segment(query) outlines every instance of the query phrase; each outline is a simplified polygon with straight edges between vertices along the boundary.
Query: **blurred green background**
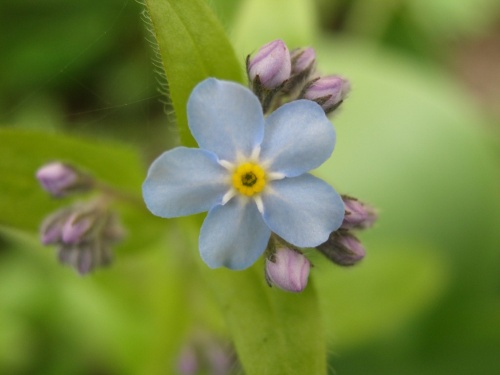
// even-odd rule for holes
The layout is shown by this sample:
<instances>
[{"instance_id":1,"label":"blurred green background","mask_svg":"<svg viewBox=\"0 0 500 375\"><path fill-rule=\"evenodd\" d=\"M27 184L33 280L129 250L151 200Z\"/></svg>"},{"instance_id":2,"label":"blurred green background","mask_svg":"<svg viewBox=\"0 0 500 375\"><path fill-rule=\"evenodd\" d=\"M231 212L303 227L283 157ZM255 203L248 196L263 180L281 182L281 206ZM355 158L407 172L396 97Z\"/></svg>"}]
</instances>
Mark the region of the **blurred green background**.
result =
<instances>
[{"instance_id":1,"label":"blurred green background","mask_svg":"<svg viewBox=\"0 0 500 375\"><path fill-rule=\"evenodd\" d=\"M499 159L500 89L500 2L493 0L211 0L210 4L228 32L240 59L272 39L283 38L290 48L307 45L315 47L321 72L342 74L351 80L353 91L333 120L338 134L337 148L331 159L316 172L338 189L375 205L381 214L377 226L361 235L368 252L366 259L352 270L335 267L316 254L309 254L316 266L311 273L319 292L328 337L331 374L500 374L500 188ZM66 2L61 0L29 1L3 0L0 4L0 130L24 132L24 143L1 151L0 205L9 219L0 216L0 374L169 374L185 338L195 325L224 336L226 331L213 302L182 269L183 257L171 248L181 246L173 228L160 245L149 236L166 223L145 215L140 217L124 214L130 240L118 249L114 267L84 278L57 264L52 249L37 245L36 227L44 215L65 202L53 202L38 188L33 176L36 167L53 157L42 141L63 133L75 140L75 152L95 152L95 159L87 164L106 177L106 141L121 149L108 156L123 162L109 177L118 187L128 177L137 193L149 161L177 141L164 96L159 91L146 29L141 20L142 5L128 0ZM19 181L24 196L1 186L12 186L11 181ZM28 177L18 175L23 168L33 171ZM87 148L96 142L105 148Z\"/></svg>"}]
</instances>

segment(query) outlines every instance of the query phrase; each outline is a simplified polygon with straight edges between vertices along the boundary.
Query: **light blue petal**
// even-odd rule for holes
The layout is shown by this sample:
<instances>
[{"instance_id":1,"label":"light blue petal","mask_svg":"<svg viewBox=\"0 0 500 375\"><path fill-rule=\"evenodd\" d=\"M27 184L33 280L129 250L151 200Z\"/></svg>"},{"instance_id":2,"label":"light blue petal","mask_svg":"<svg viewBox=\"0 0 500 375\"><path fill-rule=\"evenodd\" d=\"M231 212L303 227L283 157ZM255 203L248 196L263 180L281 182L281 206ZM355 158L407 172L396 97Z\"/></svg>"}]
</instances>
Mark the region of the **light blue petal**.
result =
<instances>
[{"instance_id":1,"label":"light blue petal","mask_svg":"<svg viewBox=\"0 0 500 375\"><path fill-rule=\"evenodd\" d=\"M319 166L329 158L334 148L336 138L334 129L323 110L317 103L307 100L299 100L285 104L267 117L266 121L264 138L261 151L261 161L270 160L271 164L269 170L283 173L289 177L297 176Z\"/></svg>"},{"instance_id":2,"label":"light blue petal","mask_svg":"<svg viewBox=\"0 0 500 375\"><path fill-rule=\"evenodd\" d=\"M271 230L290 243L300 247L315 247L326 241L331 233L341 226L344 215L344 204L338 193L327 183L309 174L304 174L298 177L272 181L270 185L270 191L262 195L264 207L264 219Z\"/></svg>"},{"instance_id":3,"label":"light blue petal","mask_svg":"<svg viewBox=\"0 0 500 375\"><path fill-rule=\"evenodd\" d=\"M270 231L264 222L261 215L253 201L249 200L245 204L243 199L236 197L223 206L216 206L210 210L201 228L199 243L201 257L209 267L214 268L224 266L231 269L240 270L250 267L262 254L267 246L270 236Z\"/></svg>"},{"instance_id":4,"label":"light blue petal","mask_svg":"<svg viewBox=\"0 0 500 375\"><path fill-rule=\"evenodd\" d=\"M261 143L264 129L264 119L261 106L256 96L244 86L231 82L217 80L213 78L209 78L198 84L192 92L187 105L189 127L200 148L214 152L221 159L233 162L238 152L245 156L249 157L253 149Z\"/></svg>"},{"instance_id":5,"label":"light blue petal","mask_svg":"<svg viewBox=\"0 0 500 375\"><path fill-rule=\"evenodd\" d=\"M213 206L221 202L223 195L228 191L229 187L227 182L228 174L227 170L218 164L214 154L204 150L179 147L164 153L153 162L149 169L147 177L143 185L143 196L149 211L158 216L168 218L188 215L209 210Z\"/></svg>"}]
</instances>

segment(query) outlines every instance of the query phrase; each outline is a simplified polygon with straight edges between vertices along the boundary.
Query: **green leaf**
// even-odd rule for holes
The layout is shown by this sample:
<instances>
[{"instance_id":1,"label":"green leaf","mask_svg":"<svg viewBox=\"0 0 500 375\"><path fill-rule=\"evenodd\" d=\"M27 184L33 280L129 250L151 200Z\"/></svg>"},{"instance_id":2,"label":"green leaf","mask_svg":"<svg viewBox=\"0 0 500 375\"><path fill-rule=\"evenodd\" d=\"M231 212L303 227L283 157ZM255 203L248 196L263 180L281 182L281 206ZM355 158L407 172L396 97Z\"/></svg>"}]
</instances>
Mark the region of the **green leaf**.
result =
<instances>
[{"instance_id":1,"label":"green leaf","mask_svg":"<svg viewBox=\"0 0 500 375\"><path fill-rule=\"evenodd\" d=\"M235 271L224 269L211 270L207 267L196 253L195 258L205 283L212 291L223 315L238 353L238 357L247 375L285 375L289 374L302 375L321 375L327 373L326 350L326 341L315 286L311 279L304 292L298 294L288 293L276 288L270 288L265 281L263 259L249 269L242 271ZM187 244L188 249L197 248L196 243ZM188 238L196 238L197 233L191 229L193 235ZM185 221L193 229L192 222Z\"/></svg>"},{"instance_id":2,"label":"green leaf","mask_svg":"<svg viewBox=\"0 0 500 375\"><path fill-rule=\"evenodd\" d=\"M51 250L41 246L35 237L23 232L8 230L0 226L0 239L4 239L0 267L0 299L2 303L0 310L0 374L29 373L51 374L56 373L73 374L92 373L95 361L109 373L124 374L151 374L174 373L168 369L177 363L180 346L191 318L188 307L190 299L186 297L188 271L179 266L179 255L163 242L155 244L140 256L117 259L110 268L99 270L82 278L71 268L61 266ZM50 342L50 350L45 351L43 359L39 355L39 346ZM61 365L65 366L64 371L59 369Z\"/></svg>"},{"instance_id":3,"label":"green leaf","mask_svg":"<svg viewBox=\"0 0 500 375\"><path fill-rule=\"evenodd\" d=\"M148 212L142 202L141 193L141 185L145 175L145 170L135 150L120 144L113 144L54 134L21 131L7 128L0 128L0 197L0 224L32 232L37 230L44 217L60 206L70 204L73 200L69 198L53 199L40 187L35 177L36 170L45 163L56 160L65 161L78 167L123 193L134 198L133 203L121 205L122 220L128 231L133 232L126 244L132 248L140 250L151 235L163 223ZM148 225L139 225L147 219Z\"/></svg>"},{"instance_id":4,"label":"green leaf","mask_svg":"<svg viewBox=\"0 0 500 375\"><path fill-rule=\"evenodd\" d=\"M248 374L326 374L326 350L316 293L312 282L301 294L293 294L270 288L264 282L263 264L259 263L250 270L236 273L228 270L206 271L211 273L207 275L225 317L240 358Z\"/></svg>"},{"instance_id":5,"label":"green leaf","mask_svg":"<svg viewBox=\"0 0 500 375\"><path fill-rule=\"evenodd\" d=\"M189 131L187 123L186 105L189 95L196 84L208 77L243 82L242 66L238 61L222 27L204 0L179 1L173 0L144 0L149 14L150 29L156 40L158 50L166 76L173 106L176 116L182 143L187 146L197 146Z\"/></svg>"},{"instance_id":6,"label":"green leaf","mask_svg":"<svg viewBox=\"0 0 500 375\"><path fill-rule=\"evenodd\" d=\"M311 258L316 266L314 274L325 322L326 331L329 337L336 337L336 346L344 351L348 348L368 342L378 336L382 336L388 332L395 332L417 316L432 309L433 305L439 301L449 283L450 276L446 267L445 260L439 253L439 249L416 244L365 241L364 245L368 247L368 255L360 264L352 268L341 268L334 265L319 254Z\"/></svg>"},{"instance_id":7,"label":"green leaf","mask_svg":"<svg viewBox=\"0 0 500 375\"><path fill-rule=\"evenodd\" d=\"M439 326L442 338L459 331L471 321L478 321L468 314L470 305L476 310L480 303L496 293L495 286L498 279L498 227L499 219L498 163L488 141L488 123L474 107L474 100L444 72L433 67L415 63L401 56L378 49L369 44L339 43L332 49L332 40L327 40L317 48L321 71L339 73L351 79L353 89L340 114L333 118L337 133L338 144L331 158L316 171L318 175L333 184L340 192L350 194L375 205L381 211L376 227L362 234L369 254L361 267L372 267L372 257L395 256L390 270L379 270L392 274L394 285L410 283L402 269L410 270L410 252L423 246L422 261L414 260L416 268L432 263L432 248L442 260L441 274L430 276L436 278L449 277L451 281L444 297L433 313L434 323L427 332L420 330L420 336L426 335L429 340L435 335L435 327ZM405 300L395 294L391 297L380 287L375 291L381 298L394 299L390 304L408 318L412 317L411 311L422 313L425 290L418 290L416 283L412 299ZM356 282L369 282L375 277L354 267L352 274L364 279ZM368 298L367 303L351 311L355 315L371 307ZM399 256L394 248L394 242L401 243ZM404 301L406 306L398 306L398 301Z\"/></svg>"}]
</instances>

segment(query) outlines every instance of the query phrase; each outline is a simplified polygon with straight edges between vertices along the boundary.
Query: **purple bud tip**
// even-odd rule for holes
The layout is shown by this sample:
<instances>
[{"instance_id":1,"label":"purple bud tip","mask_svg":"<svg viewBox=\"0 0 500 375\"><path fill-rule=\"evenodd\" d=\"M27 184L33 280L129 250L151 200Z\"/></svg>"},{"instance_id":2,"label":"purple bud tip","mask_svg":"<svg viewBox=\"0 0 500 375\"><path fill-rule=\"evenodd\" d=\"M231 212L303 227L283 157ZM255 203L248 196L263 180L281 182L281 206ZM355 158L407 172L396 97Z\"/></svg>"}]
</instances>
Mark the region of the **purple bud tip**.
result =
<instances>
[{"instance_id":1,"label":"purple bud tip","mask_svg":"<svg viewBox=\"0 0 500 375\"><path fill-rule=\"evenodd\" d=\"M296 251L286 248L282 248L277 250L274 256L274 260L266 259L266 277L270 284L278 287L286 291L297 293L303 291L307 285L310 268L310 262L304 255Z\"/></svg>"},{"instance_id":2,"label":"purple bud tip","mask_svg":"<svg viewBox=\"0 0 500 375\"><path fill-rule=\"evenodd\" d=\"M86 233L88 232L92 225L92 221L87 217L82 217L80 213L78 212L71 215L65 223L62 229L62 241L67 244L75 244L81 242L84 238Z\"/></svg>"},{"instance_id":3,"label":"purple bud tip","mask_svg":"<svg viewBox=\"0 0 500 375\"><path fill-rule=\"evenodd\" d=\"M65 222L70 214L70 210L64 208L53 213L45 218L42 223L40 230L40 235L42 244L46 245L51 244L55 244L61 241L62 233L63 226Z\"/></svg>"},{"instance_id":4,"label":"purple bud tip","mask_svg":"<svg viewBox=\"0 0 500 375\"><path fill-rule=\"evenodd\" d=\"M335 263L341 266L352 266L356 264L365 257L366 252L364 247L358 239L348 231L344 229L341 229L332 233L326 242L316 247L322 254Z\"/></svg>"},{"instance_id":5,"label":"purple bud tip","mask_svg":"<svg viewBox=\"0 0 500 375\"><path fill-rule=\"evenodd\" d=\"M370 206L364 204L357 199L346 196L341 196L344 202L346 214L345 214L343 223L342 224L342 228L347 229L365 229L370 227L377 219L377 215L374 209Z\"/></svg>"},{"instance_id":6,"label":"purple bud tip","mask_svg":"<svg viewBox=\"0 0 500 375\"><path fill-rule=\"evenodd\" d=\"M61 226L57 225L55 225L47 228L41 232L41 241L43 245L55 244L56 243L61 239L62 230Z\"/></svg>"},{"instance_id":7,"label":"purple bud tip","mask_svg":"<svg viewBox=\"0 0 500 375\"><path fill-rule=\"evenodd\" d=\"M345 98L350 90L350 85L348 80L336 75L322 77L311 83L305 90L303 96L304 98L318 102L326 112L328 112L336 108Z\"/></svg>"},{"instance_id":8,"label":"purple bud tip","mask_svg":"<svg viewBox=\"0 0 500 375\"><path fill-rule=\"evenodd\" d=\"M266 88L272 89L280 85L290 77L291 69L291 60L289 51L285 43L281 40L275 40L261 47L254 57L250 59L248 67L248 73L251 81L253 82L258 75L261 85Z\"/></svg>"},{"instance_id":9,"label":"purple bud tip","mask_svg":"<svg viewBox=\"0 0 500 375\"><path fill-rule=\"evenodd\" d=\"M339 243L344 247L345 251L339 252L339 258L342 258L345 264L349 265L357 263L365 257L366 253L365 249L359 240L355 236L351 235L342 236L339 240Z\"/></svg>"},{"instance_id":10,"label":"purple bud tip","mask_svg":"<svg viewBox=\"0 0 500 375\"><path fill-rule=\"evenodd\" d=\"M303 49L297 49L291 52L292 70L292 74L298 74L309 69L313 67L316 60L316 56L314 48L305 48Z\"/></svg>"},{"instance_id":11,"label":"purple bud tip","mask_svg":"<svg viewBox=\"0 0 500 375\"><path fill-rule=\"evenodd\" d=\"M42 167L37 171L36 176L43 188L52 195L56 197L64 196L77 182L79 177L75 170L68 165L58 162L53 162Z\"/></svg>"}]
</instances>

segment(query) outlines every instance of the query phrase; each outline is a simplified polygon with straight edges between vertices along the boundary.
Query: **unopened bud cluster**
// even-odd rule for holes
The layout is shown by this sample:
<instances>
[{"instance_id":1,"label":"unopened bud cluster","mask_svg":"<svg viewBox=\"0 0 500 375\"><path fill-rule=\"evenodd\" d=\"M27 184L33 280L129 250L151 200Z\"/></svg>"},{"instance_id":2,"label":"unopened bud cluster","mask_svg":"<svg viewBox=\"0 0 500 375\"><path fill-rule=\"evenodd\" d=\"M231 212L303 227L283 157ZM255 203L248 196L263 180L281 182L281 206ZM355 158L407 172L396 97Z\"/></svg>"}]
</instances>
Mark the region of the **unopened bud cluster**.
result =
<instances>
[{"instance_id":1,"label":"unopened bud cluster","mask_svg":"<svg viewBox=\"0 0 500 375\"><path fill-rule=\"evenodd\" d=\"M377 219L377 215L374 209L370 206L361 202L357 199L349 196L344 195L342 198L345 208L345 214L343 222L340 228L336 231L332 233L327 241L315 248L333 262L341 266L351 266L356 264L363 259L366 253L365 249L358 238L353 234L353 230L363 230L372 226Z\"/></svg>"},{"instance_id":2,"label":"unopened bud cluster","mask_svg":"<svg viewBox=\"0 0 500 375\"><path fill-rule=\"evenodd\" d=\"M118 221L117 215L109 210L109 199L100 196L90 201L75 203L60 209L46 217L42 223L40 230L41 242L45 245L56 245L58 258L61 263L72 266L79 274L84 275L98 267L110 265L113 257L112 246L123 238L124 232ZM73 194L89 191L96 185L94 180L88 175L67 164L56 162L41 167L36 174L37 178L44 189L55 197L61 197Z\"/></svg>"},{"instance_id":3,"label":"unopened bud cluster","mask_svg":"<svg viewBox=\"0 0 500 375\"><path fill-rule=\"evenodd\" d=\"M331 233L327 241L315 248L335 264L342 266L353 266L365 257L366 251L359 239L353 234L353 230L363 230L372 226L378 217L375 210L370 206L361 202L355 198L343 195L342 199L345 207L345 214L343 222L339 229ZM304 254L303 250L289 244L285 244L283 240L273 235L267 250L265 269L265 277L268 285L277 287L285 291L296 293L303 291L307 285L311 267L311 263Z\"/></svg>"},{"instance_id":4,"label":"unopened bud cluster","mask_svg":"<svg viewBox=\"0 0 500 375\"><path fill-rule=\"evenodd\" d=\"M270 112L287 102L299 99L307 99L317 102L327 114L337 109L344 100L350 90L350 83L344 78L337 75L319 76L316 71L316 54L313 48L300 48L290 51L285 43L281 40L275 40L263 46L255 53L253 57L247 56L247 70L250 86L261 102L265 113Z\"/></svg>"},{"instance_id":5,"label":"unopened bud cluster","mask_svg":"<svg viewBox=\"0 0 500 375\"><path fill-rule=\"evenodd\" d=\"M350 91L350 81L339 75L319 75L316 69L316 54L314 49L307 47L290 50L282 40L274 40L264 45L252 56L248 55L246 61L247 73L250 87L260 101L264 113L270 113L287 102L303 99L313 101L320 105L326 114L334 112L343 102ZM342 196L345 208L345 215L341 227L330 235L328 240L315 248L337 265L350 266L358 263L365 255L365 249L353 232L370 228L377 219L376 210L353 197ZM268 284L289 292L297 293L303 291L307 285L310 271L312 266L302 249L287 243L273 233L266 252L265 277Z\"/></svg>"}]
</instances>

